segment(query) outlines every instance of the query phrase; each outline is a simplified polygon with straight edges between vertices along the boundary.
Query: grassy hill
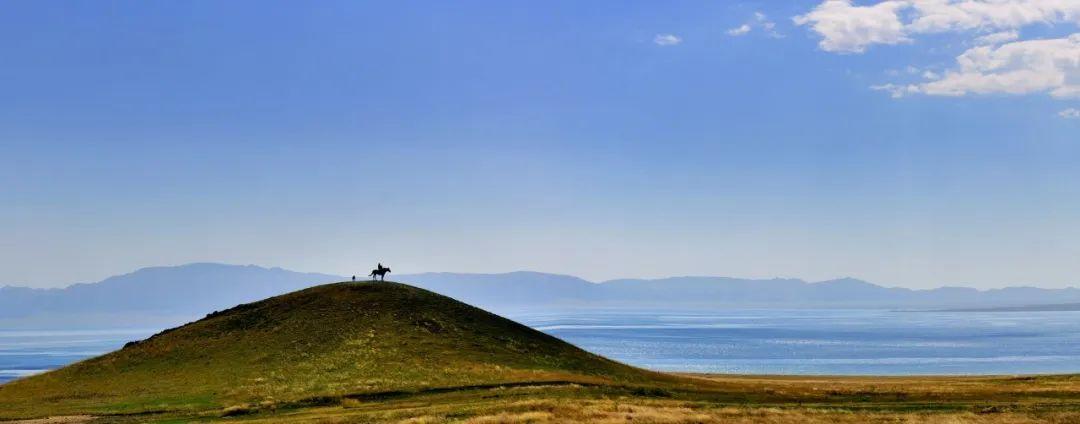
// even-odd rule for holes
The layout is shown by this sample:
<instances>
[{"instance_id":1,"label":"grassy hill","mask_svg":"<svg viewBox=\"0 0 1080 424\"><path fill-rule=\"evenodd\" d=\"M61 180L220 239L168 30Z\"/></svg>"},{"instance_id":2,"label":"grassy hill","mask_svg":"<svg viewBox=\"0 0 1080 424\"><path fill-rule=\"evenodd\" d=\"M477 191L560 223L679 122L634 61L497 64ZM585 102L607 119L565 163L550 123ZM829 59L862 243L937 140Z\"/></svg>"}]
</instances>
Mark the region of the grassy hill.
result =
<instances>
[{"instance_id":1,"label":"grassy hill","mask_svg":"<svg viewBox=\"0 0 1080 424\"><path fill-rule=\"evenodd\" d=\"M127 346L117 351L51 372L0 386L0 419L72 414L122 414L155 411L202 411L246 407L316 404L322 399L347 395L429 391L442 388L540 382L572 382L585 384L628 383L670 378L607 360L533 329L443 296L403 284L361 282L318 286L213 313L205 318Z\"/></svg>"}]
</instances>

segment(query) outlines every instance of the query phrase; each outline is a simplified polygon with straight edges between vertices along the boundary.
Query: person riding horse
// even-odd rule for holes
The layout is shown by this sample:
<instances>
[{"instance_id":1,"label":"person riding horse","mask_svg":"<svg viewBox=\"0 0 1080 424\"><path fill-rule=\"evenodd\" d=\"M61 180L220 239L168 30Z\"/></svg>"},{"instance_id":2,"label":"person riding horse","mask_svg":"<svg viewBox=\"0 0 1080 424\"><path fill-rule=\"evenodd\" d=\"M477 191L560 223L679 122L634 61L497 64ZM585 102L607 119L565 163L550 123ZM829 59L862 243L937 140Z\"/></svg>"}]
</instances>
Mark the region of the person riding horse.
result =
<instances>
[{"instance_id":1,"label":"person riding horse","mask_svg":"<svg viewBox=\"0 0 1080 424\"><path fill-rule=\"evenodd\" d=\"M380 262L375 269L368 275L374 280L375 280L381 277L382 281L385 281L385 274L390 273L391 269L388 267L383 267Z\"/></svg>"}]
</instances>

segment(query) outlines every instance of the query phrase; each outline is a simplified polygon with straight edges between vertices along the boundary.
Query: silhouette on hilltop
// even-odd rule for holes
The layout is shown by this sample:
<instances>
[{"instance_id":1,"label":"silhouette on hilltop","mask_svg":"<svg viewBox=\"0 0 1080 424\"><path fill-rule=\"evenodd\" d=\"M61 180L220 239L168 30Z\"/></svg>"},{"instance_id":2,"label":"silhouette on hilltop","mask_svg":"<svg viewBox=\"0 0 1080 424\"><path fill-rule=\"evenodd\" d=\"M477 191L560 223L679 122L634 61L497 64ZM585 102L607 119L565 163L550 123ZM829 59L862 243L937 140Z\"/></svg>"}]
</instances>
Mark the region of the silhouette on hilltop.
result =
<instances>
[{"instance_id":1,"label":"silhouette on hilltop","mask_svg":"<svg viewBox=\"0 0 1080 424\"><path fill-rule=\"evenodd\" d=\"M380 279L385 282L385 275L391 272L391 269L388 267L383 267L381 263L378 263L377 268L371 271L369 275L374 280Z\"/></svg>"}]
</instances>

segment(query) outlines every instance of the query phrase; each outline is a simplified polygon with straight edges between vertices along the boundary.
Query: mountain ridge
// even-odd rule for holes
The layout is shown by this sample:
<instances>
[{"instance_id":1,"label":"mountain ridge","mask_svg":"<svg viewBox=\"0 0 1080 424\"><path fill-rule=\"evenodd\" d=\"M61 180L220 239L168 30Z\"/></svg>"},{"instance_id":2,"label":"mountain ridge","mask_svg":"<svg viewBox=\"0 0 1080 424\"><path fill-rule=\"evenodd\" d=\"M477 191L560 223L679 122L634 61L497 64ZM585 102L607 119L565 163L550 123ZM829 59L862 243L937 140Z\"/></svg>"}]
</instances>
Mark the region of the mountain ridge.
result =
<instances>
[{"instance_id":1,"label":"mountain ridge","mask_svg":"<svg viewBox=\"0 0 1080 424\"><path fill-rule=\"evenodd\" d=\"M438 272L396 275L393 279L406 282L506 315L535 309L588 308L701 309L741 307L828 308L886 308L965 309L1080 302L1080 290L1075 288L1047 289L1025 286L980 290L975 288L948 286L932 289L886 287L849 277L813 282L792 278L750 279L704 276L685 276L654 279L614 279L596 283L575 276L528 271L489 274ZM346 280L344 276L289 271L282 268L211 263L198 263L175 266L148 267L93 283L81 283L62 288L39 289L13 286L0 287L0 328L94 328L143 326L161 327L192 319L207 310L215 310L303 288L315 283Z\"/></svg>"}]
</instances>

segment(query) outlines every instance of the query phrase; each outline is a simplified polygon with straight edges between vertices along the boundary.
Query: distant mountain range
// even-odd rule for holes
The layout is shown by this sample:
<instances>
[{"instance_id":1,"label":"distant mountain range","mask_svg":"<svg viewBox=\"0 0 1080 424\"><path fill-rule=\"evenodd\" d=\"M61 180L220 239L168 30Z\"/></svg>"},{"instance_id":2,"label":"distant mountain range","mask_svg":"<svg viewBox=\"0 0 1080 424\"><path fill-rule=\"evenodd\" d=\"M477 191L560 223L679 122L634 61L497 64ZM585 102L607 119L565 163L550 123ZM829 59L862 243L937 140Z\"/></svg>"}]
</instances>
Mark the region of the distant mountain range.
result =
<instances>
[{"instance_id":1,"label":"distant mountain range","mask_svg":"<svg viewBox=\"0 0 1080 424\"><path fill-rule=\"evenodd\" d=\"M941 310L941 312L1053 312L1076 311L1080 311L1080 303L1065 303L1061 304L1043 304L1020 306L1008 306L977 308L962 308Z\"/></svg>"},{"instance_id":2,"label":"distant mountain range","mask_svg":"<svg viewBox=\"0 0 1080 424\"><path fill-rule=\"evenodd\" d=\"M695 310L722 308L802 308L819 307L844 308L967 309L1015 308L1049 304L1080 303L1080 288L1050 289L1019 287L989 290L955 287L921 290L888 288L851 278L816 282L793 279L758 280L717 277L676 277L660 279L622 279L595 283L571 276L531 272L513 272L496 274L430 273L392 276L393 280L413 284L504 315L535 311L632 308L636 309ZM201 263L178 266L147 268L94 283L78 284L62 289L0 287L0 328L95 328L112 327L153 328L186 322L217 310L322 283L341 281L347 278L328 274L294 272L278 268Z\"/></svg>"},{"instance_id":3,"label":"distant mountain range","mask_svg":"<svg viewBox=\"0 0 1080 424\"><path fill-rule=\"evenodd\" d=\"M181 266L144 268L128 274L111 277L96 283L77 284L61 289L37 289L21 287L0 287L0 328L88 328L111 327L152 328L185 322L208 312L319 284L343 280L343 277L324 274L295 272L282 269L206 263L196 263Z\"/></svg>"},{"instance_id":4,"label":"distant mountain range","mask_svg":"<svg viewBox=\"0 0 1080 424\"><path fill-rule=\"evenodd\" d=\"M986 290L962 287L947 287L925 290L884 287L856 279L848 278L809 283L799 279L744 279L721 277L675 277L660 279L623 279L594 283L576 277L532 272L514 272L502 274L429 273L401 276L398 280L412 283L482 307L496 310L569 307L584 308L688 309L694 310L737 307L748 308L906 308L929 309L992 308L1080 302L1080 288L1048 289L1032 287L1014 287Z\"/></svg>"}]
</instances>

